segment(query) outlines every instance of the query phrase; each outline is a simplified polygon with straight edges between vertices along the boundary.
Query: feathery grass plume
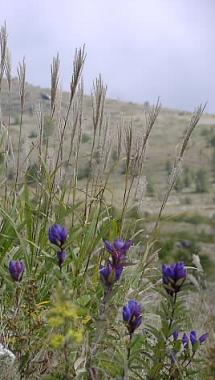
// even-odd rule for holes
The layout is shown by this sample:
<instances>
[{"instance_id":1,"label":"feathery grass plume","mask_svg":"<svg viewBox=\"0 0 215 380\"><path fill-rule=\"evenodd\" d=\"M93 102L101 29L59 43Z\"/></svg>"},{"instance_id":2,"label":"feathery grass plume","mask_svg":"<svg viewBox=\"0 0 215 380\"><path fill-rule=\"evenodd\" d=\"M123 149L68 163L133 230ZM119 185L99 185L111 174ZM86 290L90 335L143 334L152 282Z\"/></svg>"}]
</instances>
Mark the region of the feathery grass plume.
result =
<instances>
[{"instance_id":1,"label":"feathery grass plume","mask_svg":"<svg viewBox=\"0 0 215 380\"><path fill-rule=\"evenodd\" d=\"M161 109L161 103L159 98L158 97L156 104L148 108L146 108L145 113L146 126L146 130L145 134L143 138L142 144L140 148L141 148L139 155L141 159L139 160L140 170L139 168L140 176L143 172L144 156L144 155L148 140L150 136L152 129L154 126L156 122L159 115L159 113Z\"/></svg>"},{"instance_id":2,"label":"feathery grass plume","mask_svg":"<svg viewBox=\"0 0 215 380\"><path fill-rule=\"evenodd\" d=\"M205 104L198 106L196 110L194 112L192 116L189 124L185 132L185 133L178 156L176 156L172 170L169 180L169 185L164 195L163 199L158 215L154 228L154 232L157 228L163 211L165 207L168 200L170 194L175 185L182 164L182 160L188 144L190 138L193 131L197 125L205 109L206 105L206 102Z\"/></svg>"},{"instance_id":3,"label":"feathery grass plume","mask_svg":"<svg viewBox=\"0 0 215 380\"><path fill-rule=\"evenodd\" d=\"M70 113L75 95L78 88L79 81L80 81L84 63L86 56L85 51L85 47L76 50L75 55L73 62L73 70L71 82L70 87L70 95L69 104L67 108L66 114L63 120L59 120L58 126L59 130L59 144L57 149L54 169L51 177L50 194L49 199L47 203L47 218L51 211L51 207L52 201L55 195L57 190L55 192L56 179L57 173L63 164L63 150L64 140L66 129L69 119Z\"/></svg>"},{"instance_id":4,"label":"feathery grass plume","mask_svg":"<svg viewBox=\"0 0 215 380\"><path fill-rule=\"evenodd\" d=\"M134 140L132 133L132 123L125 130L125 151L126 155L125 182L125 186L123 198L122 212L121 217L123 228L123 222L128 204L135 182L135 178L139 178L142 176L146 146L151 133L152 129L155 124L161 108L161 103L158 97L157 103L150 108L145 111L146 127L146 132L144 137L139 137L137 136ZM134 190L135 194L138 186L138 180Z\"/></svg>"},{"instance_id":5,"label":"feathery grass plume","mask_svg":"<svg viewBox=\"0 0 215 380\"><path fill-rule=\"evenodd\" d=\"M76 49L75 54L75 56L73 62L73 70L72 77L70 85L70 98L69 103L62 127L60 135L60 141L58 153L57 156L56 165L56 169L59 163L60 154L62 150L62 145L64 140L65 132L69 118L70 113L73 102L74 97L78 88L78 87L81 77L86 56L85 51L85 46L83 46L83 48Z\"/></svg>"},{"instance_id":6,"label":"feathery grass plume","mask_svg":"<svg viewBox=\"0 0 215 380\"><path fill-rule=\"evenodd\" d=\"M23 61L19 63L17 70L19 85L19 92L20 98L21 110L23 113L25 101L25 94L26 76L26 67L25 58L23 58Z\"/></svg>"},{"instance_id":7,"label":"feathery grass plume","mask_svg":"<svg viewBox=\"0 0 215 380\"><path fill-rule=\"evenodd\" d=\"M71 81L70 86L70 104L71 104L79 84L81 77L86 57L85 48L85 44L82 48L76 49L73 64L73 72Z\"/></svg>"},{"instance_id":8,"label":"feathery grass plume","mask_svg":"<svg viewBox=\"0 0 215 380\"><path fill-rule=\"evenodd\" d=\"M51 117L53 117L55 112L56 104L56 99L58 90L59 82L59 78L60 62L59 55L58 53L56 57L53 57L53 60L51 66Z\"/></svg>"},{"instance_id":9,"label":"feathery grass plume","mask_svg":"<svg viewBox=\"0 0 215 380\"><path fill-rule=\"evenodd\" d=\"M1 91L2 81L4 74L6 65L7 49L7 44L8 36L6 27L6 23L5 22L4 26L1 26L0 33L0 93Z\"/></svg>"},{"instance_id":10,"label":"feathery grass plume","mask_svg":"<svg viewBox=\"0 0 215 380\"><path fill-rule=\"evenodd\" d=\"M8 90L10 94L11 91L12 75L12 68L11 53L8 47L6 51L5 69L5 73L8 85Z\"/></svg>"},{"instance_id":11,"label":"feathery grass plume","mask_svg":"<svg viewBox=\"0 0 215 380\"><path fill-rule=\"evenodd\" d=\"M78 174L79 158L81 144L82 138L82 116L83 108L82 110L83 100L83 84L81 84L78 93L78 111L77 116L78 114L77 121L77 126L74 126L74 130L72 133L75 137L75 133L77 129L76 143L75 141L75 149L74 156L75 154L74 163L74 171L72 181L73 181L72 194L72 203L75 208L76 197L77 191L77 178ZM71 137L70 148L72 154L73 146L72 135ZM73 225L75 215L73 212L72 217L72 223ZM74 141L74 136L73 139Z\"/></svg>"},{"instance_id":12,"label":"feathery grass plume","mask_svg":"<svg viewBox=\"0 0 215 380\"><path fill-rule=\"evenodd\" d=\"M91 189L90 193L91 201L91 205L94 200L101 202L103 197L104 193L109 177L110 172L108 172L108 165L111 149L112 143L112 139L108 136L109 124L109 120L107 117L104 121L102 129L97 141L97 145L95 149L92 162L91 179Z\"/></svg>"},{"instance_id":13,"label":"feathery grass plume","mask_svg":"<svg viewBox=\"0 0 215 380\"><path fill-rule=\"evenodd\" d=\"M73 103L72 114L72 124L70 142L69 152L67 162L69 164L72 157L73 152L74 138L75 140L76 130L78 137L77 142L81 143L80 136L80 132L82 129L83 106L84 87L83 80L81 80L79 85L78 86L77 93ZM79 151L80 146L78 148L77 146L75 157L77 154L77 150Z\"/></svg>"},{"instance_id":14,"label":"feathery grass plume","mask_svg":"<svg viewBox=\"0 0 215 380\"><path fill-rule=\"evenodd\" d=\"M93 86L93 90L91 95L92 107L93 130L93 138L90 155L89 167L89 171L91 174L92 169L93 159L95 151L97 138L100 143L102 124L103 126L104 107L106 94L107 90L107 87L103 82L100 74L99 77L94 81ZM88 175L86 187L85 202L85 220L87 220L90 209L88 209L89 188L91 179Z\"/></svg>"}]
</instances>

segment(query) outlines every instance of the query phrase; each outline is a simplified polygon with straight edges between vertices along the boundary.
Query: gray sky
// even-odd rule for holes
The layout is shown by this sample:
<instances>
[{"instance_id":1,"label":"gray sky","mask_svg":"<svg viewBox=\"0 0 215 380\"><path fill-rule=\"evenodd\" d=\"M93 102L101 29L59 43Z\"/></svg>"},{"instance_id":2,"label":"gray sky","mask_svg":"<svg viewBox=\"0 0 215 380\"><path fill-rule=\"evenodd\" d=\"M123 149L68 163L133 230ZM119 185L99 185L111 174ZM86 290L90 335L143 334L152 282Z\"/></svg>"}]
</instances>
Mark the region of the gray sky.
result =
<instances>
[{"instance_id":1,"label":"gray sky","mask_svg":"<svg viewBox=\"0 0 215 380\"><path fill-rule=\"evenodd\" d=\"M160 95L162 104L166 106L191 110L201 102L208 101L207 112L215 112L215 0L18 0L0 0L1 10L0 21L2 25L6 19L9 36L9 42L12 52L12 56L14 67L25 55L27 64L27 81L37 85L49 86L50 80L50 64L53 56L59 51L61 60L61 84L64 89L68 89L72 68L72 61L75 48L86 43L87 57L84 72L85 90L88 94L92 86L92 81L100 72L108 87L108 96L115 98L142 103L147 100L154 102Z\"/></svg>"}]
</instances>

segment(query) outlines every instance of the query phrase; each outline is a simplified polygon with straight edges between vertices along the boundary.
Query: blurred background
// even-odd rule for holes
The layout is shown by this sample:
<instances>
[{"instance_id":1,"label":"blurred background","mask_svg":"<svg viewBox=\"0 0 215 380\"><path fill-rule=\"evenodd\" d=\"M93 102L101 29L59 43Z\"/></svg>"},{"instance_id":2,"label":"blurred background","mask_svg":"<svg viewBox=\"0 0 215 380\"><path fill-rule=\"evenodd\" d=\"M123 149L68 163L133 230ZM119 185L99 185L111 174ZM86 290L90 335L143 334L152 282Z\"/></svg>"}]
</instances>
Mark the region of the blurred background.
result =
<instances>
[{"instance_id":1,"label":"blurred background","mask_svg":"<svg viewBox=\"0 0 215 380\"><path fill-rule=\"evenodd\" d=\"M87 64L84 71L85 87L85 92L90 94L92 81L100 72L108 87L108 97L122 100L142 103L145 101L154 102L157 96L161 96L162 104L167 107L192 110L198 103L208 101L207 112L215 113L215 77L214 73L215 61L215 26L214 22L215 6L214 0L148 0L60 0L21 0L17 2L13 0L1 0L1 25L6 21L10 37L9 44L13 53L12 57L15 68L24 55L28 66L27 75L27 80L34 85L49 86L50 61L58 51L62 60L61 65L62 70L61 83L63 89L67 91L72 69L72 60L75 48L86 43L87 59Z\"/></svg>"}]
</instances>

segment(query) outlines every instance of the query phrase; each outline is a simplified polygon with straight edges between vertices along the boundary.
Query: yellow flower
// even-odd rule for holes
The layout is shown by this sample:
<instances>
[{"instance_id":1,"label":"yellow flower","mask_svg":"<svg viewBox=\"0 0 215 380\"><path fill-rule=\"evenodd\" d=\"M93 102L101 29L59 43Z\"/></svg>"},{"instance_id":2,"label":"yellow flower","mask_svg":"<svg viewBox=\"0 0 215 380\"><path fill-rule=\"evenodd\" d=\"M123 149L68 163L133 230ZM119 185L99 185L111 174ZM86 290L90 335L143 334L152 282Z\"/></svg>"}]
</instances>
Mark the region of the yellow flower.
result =
<instances>
[{"instance_id":1,"label":"yellow flower","mask_svg":"<svg viewBox=\"0 0 215 380\"><path fill-rule=\"evenodd\" d=\"M56 349L62 346L64 342L64 336L60 335L54 335L51 339L51 343L52 347Z\"/></svg>"},{"instance_id":2,"label":"yellow flower","mask_svg":"<svg viewBox=\"0 0 215 380\"><path fill-rule=\"evenodd\" d=\"M84 331L83 329L74 330L70 329L68 332L67 337L69 338L73 338L77 343L81 343L83 339Z\"/></svg>"},{"instance_id":3,"label":"yellow flower","mask_svg":"<svg viewBox=\"0 0 215 380\"><path fill-rule=\"evenodd\" d=\"M53 317L49 317L49 325L54 328L56 328L62 326L64 323L64 319L62 317L58 316L51 316Z\"/></svg>"}]
</instances>

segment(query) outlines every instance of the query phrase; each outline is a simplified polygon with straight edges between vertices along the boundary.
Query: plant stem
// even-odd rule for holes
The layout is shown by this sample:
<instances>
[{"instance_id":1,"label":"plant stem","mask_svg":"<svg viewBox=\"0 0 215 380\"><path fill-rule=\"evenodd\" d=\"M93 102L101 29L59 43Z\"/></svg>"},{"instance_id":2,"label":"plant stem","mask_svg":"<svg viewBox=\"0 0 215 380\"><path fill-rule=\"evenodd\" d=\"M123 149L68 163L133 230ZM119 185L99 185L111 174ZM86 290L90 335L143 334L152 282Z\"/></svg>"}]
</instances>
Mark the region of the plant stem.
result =
<instances>
[{"instance_id":1,"label":"plant stem","mask_svg":"<svg viewBox=\"0 0 215 380\"><path fill-rule=\"evenodd\" d=\"M177 293L175 291L172 305L172 310L170 318L168 335L167 339L168 339L171 331L172 324L174 319L175 309L177 297Z\"/></svg>"},{"instance_id":2,"label":"plant stem","mask_svg":"<svg viewBox=\"0 0 215 380\"><path fill-rule=\"evenodd\" d=\"M129 380L129 372L128 374L129 368L129 362L131 351L131 343L133 335L133 333L129 333L129 341L127 345L127 354L125 366L123 372L123 379L125 380Z\"/></svg>"}]
</instances>

